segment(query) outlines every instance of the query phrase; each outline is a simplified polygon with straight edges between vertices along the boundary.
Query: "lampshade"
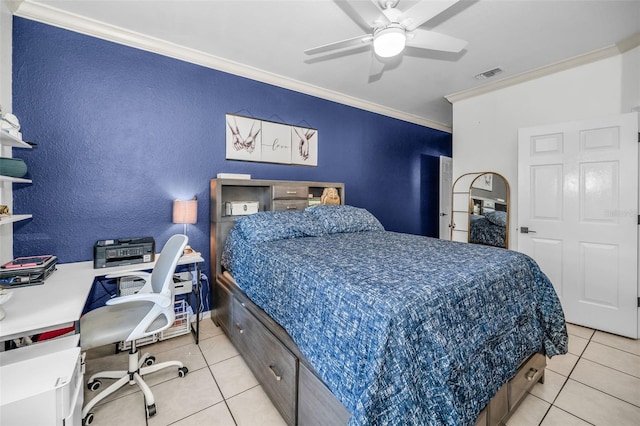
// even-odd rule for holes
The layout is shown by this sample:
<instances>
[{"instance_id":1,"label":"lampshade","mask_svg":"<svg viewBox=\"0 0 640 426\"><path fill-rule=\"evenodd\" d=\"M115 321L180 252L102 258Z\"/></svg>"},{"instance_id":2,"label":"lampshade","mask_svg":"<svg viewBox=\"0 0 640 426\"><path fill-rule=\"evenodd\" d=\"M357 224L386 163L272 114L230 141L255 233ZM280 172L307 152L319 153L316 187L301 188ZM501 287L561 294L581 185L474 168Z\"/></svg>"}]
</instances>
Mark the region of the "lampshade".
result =
<instances>
[{"instance_id":1,"label":"lampshade","mask_svg":"<svg viewBox=\"0 0 640 426\"><path fill-rule=\"evenodd\" d=\"M174 200L173 205L173 223L180 224L195 224L197 221L197 200L195 196L192 200Z\"/></svg>"},{"instance_id":2,"label":"lampshade","mask_svg":"<svg viewBox=\"0 0 640 426\"><path fill-rule=\"evenodd\" d=\"M405 30L401 26L392 24L375 32L373 43L375 53L379 56L385 58L394 56L400 53L404 49L406 40Z\"/></svg>"}]
</instances>

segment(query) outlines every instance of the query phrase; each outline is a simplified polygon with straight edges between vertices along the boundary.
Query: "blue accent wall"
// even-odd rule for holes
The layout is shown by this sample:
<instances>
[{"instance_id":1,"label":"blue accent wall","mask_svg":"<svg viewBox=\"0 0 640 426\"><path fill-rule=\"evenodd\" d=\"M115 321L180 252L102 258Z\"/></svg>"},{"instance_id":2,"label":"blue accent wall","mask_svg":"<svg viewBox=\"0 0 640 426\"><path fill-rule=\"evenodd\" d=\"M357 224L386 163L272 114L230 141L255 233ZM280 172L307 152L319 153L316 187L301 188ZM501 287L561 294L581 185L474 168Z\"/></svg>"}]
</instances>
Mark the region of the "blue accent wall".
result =
<instances>
[{"instance_id":1,"label":"blue accent wall","mask_svg":"<svg viewBox=\"0 0 640 426\"><path fill-rule=\"evenodd\" d=\"M92 260L94 243L101 239L143 236L154 236L159 250L170 236L183 230L182 225L171 224L172 200L198 197L198 223L189 227L190 244L209 259L209 180L221 172L250 174L257 179L332 181L345 182L347 204L368 208L389 230L419 234L437 233L437 216L420 214L438 202L438 185L425 185L423 156L451 155L451 134L148 52L20 18L13 17L13 112L20 119L24 139L39 144L32 150L14 149L14 156L26 160L33 184L14 184L14 212L33 214L33 219L14 224L14 255L56 254L62 263ZM288 124L300 124L319 129L318 167L310 167L225 160L225 113L235 113Z\"/></svg>"}]
</instances>

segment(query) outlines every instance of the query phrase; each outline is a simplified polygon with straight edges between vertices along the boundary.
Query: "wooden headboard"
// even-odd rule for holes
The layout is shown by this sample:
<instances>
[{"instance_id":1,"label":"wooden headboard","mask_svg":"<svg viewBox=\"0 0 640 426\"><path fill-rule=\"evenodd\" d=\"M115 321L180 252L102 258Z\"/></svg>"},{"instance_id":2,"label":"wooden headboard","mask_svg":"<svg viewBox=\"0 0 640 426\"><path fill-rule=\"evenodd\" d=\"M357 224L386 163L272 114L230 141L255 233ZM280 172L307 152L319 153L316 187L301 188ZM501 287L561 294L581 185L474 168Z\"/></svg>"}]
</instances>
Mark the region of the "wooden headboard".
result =
<instances>
[{"instance_id":1,"label":"wooden headboard","mask_svg":"<svg viewBox=\"0 0 640 426\"><path fill-rule=\"evenodd\" d=\"M234 224L234 219L241 216L227 214L228 203L249 201L258 203L258 211L304 210L308 206L319 202L320 197L325 188L336 188L340 196L340 201L344 205L345 192L343 183L327 182L240 179L211 179L210 184L210 210L211 214L210 257L211 270L214 280L222 271L220 261L222 252L227 236Z\"/></svg>"}]
</instances>

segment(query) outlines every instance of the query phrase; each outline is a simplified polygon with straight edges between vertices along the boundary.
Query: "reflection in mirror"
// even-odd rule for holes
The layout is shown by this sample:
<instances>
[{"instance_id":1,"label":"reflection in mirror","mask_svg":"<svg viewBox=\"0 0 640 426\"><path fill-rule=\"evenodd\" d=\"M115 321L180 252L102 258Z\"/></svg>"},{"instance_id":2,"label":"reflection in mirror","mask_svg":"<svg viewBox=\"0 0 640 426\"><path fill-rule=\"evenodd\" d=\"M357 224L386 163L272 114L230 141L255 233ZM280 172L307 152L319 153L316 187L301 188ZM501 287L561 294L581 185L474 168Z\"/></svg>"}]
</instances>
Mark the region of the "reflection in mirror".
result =
<instances>
[{"instance_id":1,"label":"reflection in mirror","mask_svg":"<svg viewBox=\"0 0 640 426\"><path fill-rule=\"evenodd\" d=\"M499 247L508 248L508 233L509 217L508 213L509 195L509 187L507 181L500 175L496 173L482 173L472 182L469 194L469 232L468 242Z\"/></svg>"}]
</instances>

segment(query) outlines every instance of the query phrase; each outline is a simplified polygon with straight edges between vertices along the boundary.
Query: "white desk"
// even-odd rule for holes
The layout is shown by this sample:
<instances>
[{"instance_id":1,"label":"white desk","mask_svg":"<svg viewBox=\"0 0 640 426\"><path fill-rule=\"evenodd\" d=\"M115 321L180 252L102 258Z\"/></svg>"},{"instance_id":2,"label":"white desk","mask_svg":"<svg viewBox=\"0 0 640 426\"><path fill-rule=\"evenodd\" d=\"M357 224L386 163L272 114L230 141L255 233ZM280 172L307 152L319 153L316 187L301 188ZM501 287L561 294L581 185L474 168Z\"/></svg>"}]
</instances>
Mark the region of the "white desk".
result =
<instances>
[{"instance_id":1,"label":"white desk","mask_svg":"<svg viewBox=\"0 0 640 426\"><path fill-rule=\"evenodd\" d=\"M56 269L42 284L12 289L13 294L10 300L2 305L6 315L4 319L0 321L0 342L62 328L79 320L95 278L111 274L123 272L129 272L153 269L155 262L142 263L108 268L94 269L92 261L57 264ZM197 255L188 255L180 258L178 265L199 264L204 261L202 257ZM198 285L196 296L200 298ZM200 322L198 316L196 323Z\"/></svg>"},{"instance_id":2,"label":"white desk","mask_svg":"<svg viewBox=\"0 0 640 426\"><path fill-rule=\"evenodd\" d=\"M83 385L83 377L78 334L51 340L35 345L31 345L0 353L0 425L82 425Z\"/></svg>"}]
</instances>

